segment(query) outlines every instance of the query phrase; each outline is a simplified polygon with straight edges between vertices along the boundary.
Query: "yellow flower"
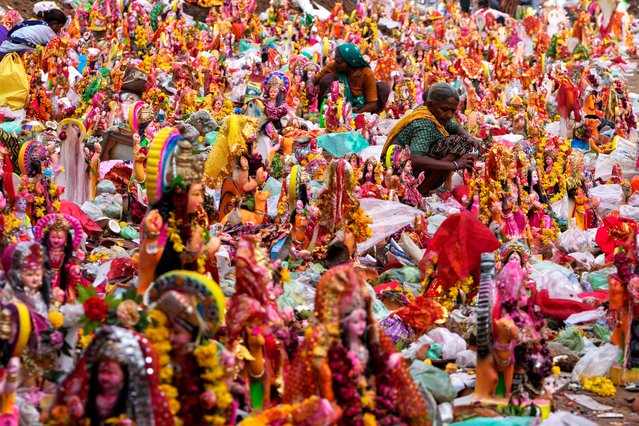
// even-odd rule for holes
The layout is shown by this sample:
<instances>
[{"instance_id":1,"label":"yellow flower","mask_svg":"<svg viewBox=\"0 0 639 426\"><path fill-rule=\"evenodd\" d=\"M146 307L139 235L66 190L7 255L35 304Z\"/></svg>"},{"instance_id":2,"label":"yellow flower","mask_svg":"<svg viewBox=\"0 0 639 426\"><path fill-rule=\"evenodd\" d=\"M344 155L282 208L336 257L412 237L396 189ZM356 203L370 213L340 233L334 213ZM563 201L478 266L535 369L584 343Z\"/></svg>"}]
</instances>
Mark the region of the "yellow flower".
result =
<instances>
[{"instance_id":1,"label":"yellow flower","mask_svg":"<svg viewBox=\"0 0 639 426\"><path fill-rule=\"evenodd\" d=\"M163 355L159 356L159 361L160 365L165 365L170 363L170 357L167 355Z\"/></svg>"},{"instance_id":2,"label":"yellow flower","mask_svg":"<svg viewBox=\"0 0 639 426\"><path fill-rule=\"evenodd\" d=\"M161 382L167 383L172 381L174 375L174 371L172 367L170 366L164 366L160 371L160 378Z\"/></svg>"},{"instance_id":3,"label":"yellow flower","mask_svg":"<svg viewBox=\"0 0 639 426\"><path fill-rule=\"evenodd\" d=\"M561 371L560 367L555 365L556 366L553 366L551 370L553 375L555 376L559 376L561 372Z\"/></svg>"},{"instance_id":4,"label":"yellow flower","mask_svg":"<svg viewBox=\"0 0 639 426\"><path fill-rule=\"evenodd\" d=\"M64 321L64 316L58 312L56 311L52 311L50 312L49 313L49 318L52 325L56 330L60 328L62 325Z\"/></svg>"},{"instance_id":5,"label":"yellow flower","mask_svg":"<svg viewBox=\"0 0 639 426\"><path fill-rule=\"evenodd\" d=\"M84 336L81 337L79 342L80 342L81 347L85 348L88 347L88 346L92 340L93 336L92 334Z\"/></svg>"},{"instance_id":6,"label":"yellow flower","mask_svg":"<svg viewBox=\"0 0 639 426\"><path fill-rule=\"evenodd\" d=\"M161 311L157 309L154 309L149 315L149 319L152 323L157 325L154 327L161 327L166 325L168 320L166 315Z\"/></svg>"},{"instance_id":7,"label":"yellow flower","mask_svg":"<svg viewBox=\"0 0 639 426\"><path fill-rule=\"evenodd\" d=\"M616 387L609 378L605 377L597 377L593 379L583 378L583 386L584 390L597 394L601 396L612 396L616 395Z\"/></svg>"},{"instance_id":8,"label":"yellow flower","mask_svg":"<svg viewBox=\"0 0 639 426\"><path fill-rule=\"evenodd\" d=\"M170 412L174 415L175 415L179 412L180 408L181 407L179 402L177 400L173 399L169 399L168 401L169 407Z\"/></svg>"},{"instance_id":9,"label":"yellow flower","mask_svg":"<svg viewBox=\"0 0 639 426\"><path fill-rule=\"evenodd\" d=\"M373 414L369 413L365 413L363 417L363 422L364 426L376 426L376 420Z\"/></svg>"},{"instance_id":10,"label":"yellow flower","mask_svg":"<svg viewBox=\"0 0 639 426\"><path fill-rule=\"evenodd\" d=\"M173 399L177 397L178 393L177 389L173 386L166 384L161 384L160 386L159 384L159 388L164 394L167 399Z\"/></svg>"},{"instance_id":11,"label":"yellow flower","mask_svg":"<svg viewBox=\"0 0 639 426\"><path fill-rule=\"evenodd\" d=\"M210 367L214 366L217 362L217 354L218 350L217 346L213 344L207 345L202 345L195 349L193 353L199 365L203 367Z\"/></svg>"},{"instance_id":12,"label":"yellow flower","mask_svg":"<svg viewBox=\"0 0 639 426\"><path fill-rule=\"evenodd\" d=\"M282 282L286 283L290 282L291 276L290 278L290 273L288 269L289 268L283 268L280 273Z\"/></svg>"}]
</instances>

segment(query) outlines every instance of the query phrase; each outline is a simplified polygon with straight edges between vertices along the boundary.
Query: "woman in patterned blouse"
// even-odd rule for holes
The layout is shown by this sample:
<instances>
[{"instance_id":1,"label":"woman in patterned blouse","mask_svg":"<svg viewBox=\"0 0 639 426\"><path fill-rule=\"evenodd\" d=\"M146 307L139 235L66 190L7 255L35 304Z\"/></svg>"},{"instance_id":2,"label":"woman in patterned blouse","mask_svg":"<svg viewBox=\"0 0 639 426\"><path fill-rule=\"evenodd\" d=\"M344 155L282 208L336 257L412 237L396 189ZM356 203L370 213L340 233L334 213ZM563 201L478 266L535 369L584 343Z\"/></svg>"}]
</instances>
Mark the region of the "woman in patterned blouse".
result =
<instances>
[{"instance_id":1,"label":"woman in patterned blouse","mask_svg":"<svg viewBox=\"0 0 639 426\"><path fill-rule=\"evenodd\" d=\"M391 145L410 148L413 172L417 177L421 172L425 172L426 178L419 187L420 192L425 195L442 184L451 171L463 169L472 169L474 165L474 153L478 148L478 140L474 138L461 126L453 118L459 104L459 96L451 85L445 83L436 83L423 93L424 104L400 120L390 132L382 154L382 161Z\"/></svg>"}]
</instances>

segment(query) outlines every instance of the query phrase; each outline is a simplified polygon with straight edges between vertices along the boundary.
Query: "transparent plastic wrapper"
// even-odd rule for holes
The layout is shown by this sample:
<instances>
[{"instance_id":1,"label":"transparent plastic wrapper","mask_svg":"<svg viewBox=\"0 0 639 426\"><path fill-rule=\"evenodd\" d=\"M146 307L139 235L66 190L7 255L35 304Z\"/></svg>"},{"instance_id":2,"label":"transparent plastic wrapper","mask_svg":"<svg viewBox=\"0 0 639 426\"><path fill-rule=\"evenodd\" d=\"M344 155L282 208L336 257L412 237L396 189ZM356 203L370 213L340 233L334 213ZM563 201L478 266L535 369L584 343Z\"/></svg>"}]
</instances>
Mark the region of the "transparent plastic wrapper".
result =
<instances>
[{"instance_id":1,"label":"transparent plastic wrapper","mask_svg":"<svg viewBox=\"0 0 639 426\"><path fill-rule=\"evenodd\" d=\"M584 252L587 251L589 239L587 232L576 226L570 226L565 232L561 233L557 239L557 246L564 250L565 252L570 253Z\"/></svg>"},{"instance_id":2,"label":"transparent plastic wrapper","mask_svg":"<svg viewBox=\"0 0 639 426\"><path fill-rule=\"evenodd\" d=\"M427 335L442 347L442 359L447 360L456 360L457 354L467 349L466 341L460 336L452 332L445 328L441 327L430 331Z\"/></svg>"},{"instance_id":3,"label":"transparent plastic wrapper","mask_svg":"<svg viewBox=\"0 0 639 426\"><path fill-rule=\"evenodd\" d=\"M609 373L611 366L620 359L622 352L617 346L608 343L600 347L595 348L586 353L577 363L573 370L573 379L578 380L582 377L593 378L607 376Z\"/></svg>"},{"instance_id":4,"label":"transparent plastic wrapper","mask_svg":"<svg viewBox=\"0 0 639 426\"><path fill-rule=\"evenodd\" d=\"M293 279L285 285L283 294L278 298L278 306L282 311L286 306L294 309L300 306L313 306L315 298L316 292L315 288L303 282L305 280L293 280Z\"/></svg>"},{"instance_id":5,"label":"transparent plastic wrapper","mask_svg":"<svg viewBox=\"0 0 639 426\"><path fill-rule=\"evenodd\" d=\"M477 364L477 353L471 350L466 350L458 353L455 362L459 368L475 368Z\"/></svg>"},{"instance_id":6,"label":"transparent plastic wrapper","mask_svg":"<svg viewBox=\"0 0 639 426\"><path fill-rule=\"evenodd\" d=\"M423 216L425 212L398 202L368 198L360 199L360 203L365 212L371 217L372 221L371 225L372 235L369 239L357 245L357 252L361 255L398 231L405 226L413 224L416 217Z\"/></svg>"},{"instance_id":7,"label":"transparent plastic wrapper","mask_svg":"<svg viewBox=\"0 0 639 426\"><path fill-rule=\"evenodd\" d=\"M609 216L612 211L619 210L624 201L624 193L622 187L617 184L609 184L607 185L602 185L596 186L590 189L589 192L590 198L594 197L600 200L598 211L601 217Z\"/></svg>"}]
</instances>

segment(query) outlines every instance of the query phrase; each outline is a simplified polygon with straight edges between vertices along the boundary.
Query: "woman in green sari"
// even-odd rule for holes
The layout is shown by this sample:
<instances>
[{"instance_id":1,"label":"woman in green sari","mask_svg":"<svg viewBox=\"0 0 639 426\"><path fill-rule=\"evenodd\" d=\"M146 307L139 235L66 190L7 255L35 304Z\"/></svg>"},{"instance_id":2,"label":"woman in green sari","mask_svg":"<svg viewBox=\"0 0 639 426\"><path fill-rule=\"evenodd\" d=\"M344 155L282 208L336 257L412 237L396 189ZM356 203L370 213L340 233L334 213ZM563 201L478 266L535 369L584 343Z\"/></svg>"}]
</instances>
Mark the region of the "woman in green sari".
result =
<instances>
[{"instance_id":1,"label":"woman in green sari","mask_svg":"<svg viewBox=\"0 0 639 426\"><path fill-rule=\"evenodd\" d=\"M350 44L343 44L337 47L334 56L334 61L329 62L317 75L310 79L308 84L314 86L319 85L319 93L318 97L319 105L323 103L331 89L332 83L337 80L344 85L344 92L346 99L352 105L354 113L379 113L383 111L390 94L390 87L388 83L377 81L374 73L369 64L363 57L357 46Z\"/></svg>"}]
</instances>

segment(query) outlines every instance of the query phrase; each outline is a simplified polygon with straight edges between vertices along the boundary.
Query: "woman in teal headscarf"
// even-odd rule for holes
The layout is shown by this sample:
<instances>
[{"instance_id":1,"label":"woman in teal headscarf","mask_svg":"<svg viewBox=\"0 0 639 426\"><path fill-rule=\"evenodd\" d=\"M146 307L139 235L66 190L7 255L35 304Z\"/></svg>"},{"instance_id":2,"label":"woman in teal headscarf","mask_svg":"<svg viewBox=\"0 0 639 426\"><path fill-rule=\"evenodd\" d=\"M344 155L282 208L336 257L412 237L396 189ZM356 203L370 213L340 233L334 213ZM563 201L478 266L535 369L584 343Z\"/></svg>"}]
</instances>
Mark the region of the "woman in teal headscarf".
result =
<instances>
[{"instance_id":1,"label":"woman in teal headscarf","mask_svg":"<svg viewBox=\"0 0 639 426\"><path fill-rule=\"evenodd\" d=\"M322 105L328 94L334 81L338 81L344 85L344 93L347 101L351 102L354 112L359 113L369 112L378 113L384 110L390 93L390 86L385 82L378 82L369 64L362 55L357 46L349 43L338 46L334 55L334 61L329 62L316 76L309 80L309 84L319 85L319 105Z\"/></svg>"}]
</instances>

